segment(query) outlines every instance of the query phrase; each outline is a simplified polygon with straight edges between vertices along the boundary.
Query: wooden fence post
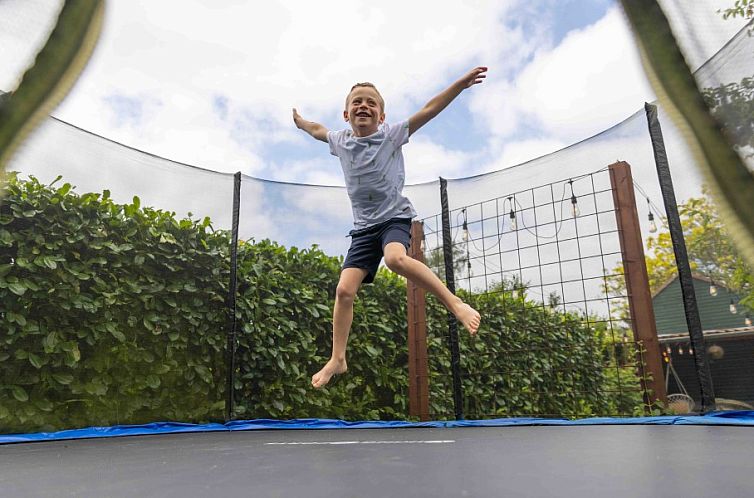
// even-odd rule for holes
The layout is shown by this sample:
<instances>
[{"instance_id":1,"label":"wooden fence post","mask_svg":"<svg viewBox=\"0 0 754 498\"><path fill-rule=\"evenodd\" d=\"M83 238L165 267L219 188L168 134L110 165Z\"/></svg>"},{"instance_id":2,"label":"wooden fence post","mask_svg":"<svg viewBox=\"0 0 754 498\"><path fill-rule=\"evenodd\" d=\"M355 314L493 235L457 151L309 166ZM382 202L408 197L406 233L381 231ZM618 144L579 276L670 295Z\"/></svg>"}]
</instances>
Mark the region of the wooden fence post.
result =
<instances>
[{"instance_id":1,"label":"wooden fence post","mask_svg":"<svg viewBox=\"0 0 754 498\"><path fill-rule=\"evenodd\" d=\"M409 360L409 416L419 417L421 421L429 421L428 359L426 325L426 300L425 291L410 281L407 281L408 340ZM409 256L423 263L425 262L421 247L424 236L422 223L414 220L411 227L411 245L409 249Z\"/></svg>"},{"instance_id":2,"label":"wooden fence post","mask_svg":"<svg viewBox=\"0 0 754 498\"><path fill-rule=\"evenodd\" d=\"M630 316L635 342L645 350L637 352L642 381L642 387L645 394L645 402L649 407L659 401L665 404L666 396L660 346L657 334L652 299L647 271L630 167L628 163L622 161L610 165L609 169L621 250Z\"/></svg>"}]
</instances>

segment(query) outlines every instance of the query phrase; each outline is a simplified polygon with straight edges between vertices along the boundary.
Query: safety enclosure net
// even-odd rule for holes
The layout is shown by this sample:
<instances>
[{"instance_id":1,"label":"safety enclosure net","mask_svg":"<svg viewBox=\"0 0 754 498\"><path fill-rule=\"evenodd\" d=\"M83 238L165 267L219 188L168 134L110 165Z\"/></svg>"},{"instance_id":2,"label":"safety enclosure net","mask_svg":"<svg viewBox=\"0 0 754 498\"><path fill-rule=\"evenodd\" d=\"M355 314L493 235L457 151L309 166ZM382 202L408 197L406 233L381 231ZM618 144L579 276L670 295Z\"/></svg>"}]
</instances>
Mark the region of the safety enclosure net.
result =
<instances>
[{"instance_id":1,"label":"safety enclosure net","mask_svg":"<svg viewBox=\"0 0 754 498\"><path fill-rule=\"evenodd\" d=\"M311 389L310 378L330 356L333 301L352 223L350 203L344 187L286 183L213 171L151 155L49 116L22 145L7 166L0 208L0 434L170 420L192 422L261 418L419 419L623 416L704 411L697 357L706 356L721 409L751 409L754 399L751 281L730 279L748 268L698 257L689 244L705 338L704 352L692 347L677 271L672 264L658 283L652 258L670 248L663 187L658 179L657 145L649 127L659 127L687 240L694 240L694 199L704 198L703 182L686 131L668 116L663 104L637 102L636 112L607 130L553 153L510 168L468 178L448 178L404 187L417 212L412 255L423 260L453 290L483 314L480 334L472 338L432 295L421 299L411 284L383 267L374 283L363 286L355 304L347 371L323 390ZM708 60L701 61L693 74L713 116L730 130L731 147L751 169L754 131L752 120L753 37L748 26ZM11 20L0 15L0 45L28 53L28 65L56 20L55 2L32 2ZM695 37L705 37L692 22L671 16L676 2L662 2L686 51L693 51ZM12 89L24 67L7 68L2 81Z\"/></svg>"}]
</instances>

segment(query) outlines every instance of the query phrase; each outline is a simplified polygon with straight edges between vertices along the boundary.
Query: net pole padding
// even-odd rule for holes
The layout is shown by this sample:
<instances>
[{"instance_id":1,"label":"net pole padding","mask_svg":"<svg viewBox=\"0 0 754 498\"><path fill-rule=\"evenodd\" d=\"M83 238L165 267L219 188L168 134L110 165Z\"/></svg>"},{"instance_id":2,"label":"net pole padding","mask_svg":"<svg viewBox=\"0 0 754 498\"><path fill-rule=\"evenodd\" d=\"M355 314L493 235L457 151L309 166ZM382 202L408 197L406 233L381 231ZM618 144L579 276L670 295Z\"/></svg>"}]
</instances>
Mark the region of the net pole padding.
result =
<instances>
[{"instance_id":1,"label":"net pole padding","mask_svg":"<svg viewBox=\"0 0 754 498\"><path fill-rule=\"evenodd\" d=\"M645 410L649 413L651 408L659 402L664 405L667 401L666 387L664 383L661 349L657 332L651 292L645 258L630 166L627 162L622 161L609 165L609 171L616 216L630 317L635 343L639 345L636 356L639 367Z\"/></svg>"},{"instance_id":2,"label":"net pole padding","mask_svg":"<svg viewBox=\"0 0 754 498\"><path fill-rule=\"evenodd\" d=\"M448 338L451 357L451 365L453 385L454 413L456 420L463 420L463 395L460 362L460 356L457 321L454 315L448 309L447 313L448 321ZM455 282L452 249L452 239L450 225L450 217L447 190L447 181L440 176L440 190L442 217L443 251L447 288L455 296Z\"/></svg>"},{"instance_id":3,"label":"net pole padding","mask_svg":"<svg viewBox=\"0 0 754 498\"><path fill-rule=\"evenodd\" d=\"M235 172L234 177L232 223L232 229L230 253L230 282L227 302L229 317L229 325L227 338L226 359L227 370L226 383L225 418L226 422L231 420L234 408L235 354L237 327L236 307L237 287L237 259L239 218L240 206L241 172Z\"/></svg>"},{"instance_id":4,"label":"net pole padding","mask_svg":"<svg viewBox=\"0 0 754 498\"><path fill-rule=\"evenodd\" d=\"M712 376L704 342L703 331L693 284L692 274L678 209L663 137L656 106L645 102L645 108L659 182L662 194L670 234L672 242L683 300L686 321L692 346L696 371L701 391L702 412L706 413L715 410L715 400Z\"/></svg>"},{"instance_id":5,"label":"net pole padding","mask_svg":"<svg viewBox=\"0 0 754 498\"><path fill-rule=\"evenodd\" d=\"M428 360L426 314L426 291L408 279L407 286L408 342L409 363L408 367L409 383L409 416L418 417L420 421L429 421ZM424 239L423 222L413 221L411 227L411 242L408 256L424 264L425 260L421 244Z\"/></svg>"}]
</instances>

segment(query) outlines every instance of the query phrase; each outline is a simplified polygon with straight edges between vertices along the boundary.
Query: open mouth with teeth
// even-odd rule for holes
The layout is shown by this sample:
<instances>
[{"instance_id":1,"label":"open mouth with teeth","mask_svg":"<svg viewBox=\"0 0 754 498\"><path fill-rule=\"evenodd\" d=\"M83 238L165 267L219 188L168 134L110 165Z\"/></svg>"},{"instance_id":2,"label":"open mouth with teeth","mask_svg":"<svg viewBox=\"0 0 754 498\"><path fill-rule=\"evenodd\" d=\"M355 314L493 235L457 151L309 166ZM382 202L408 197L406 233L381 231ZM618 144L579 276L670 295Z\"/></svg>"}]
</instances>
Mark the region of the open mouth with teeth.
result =
<instances>
[{"instance_id":1,"label":"open mouth with teeth","mask_svg":"<svg viewBox=\"0 0 754 498\"><path fill-rule=\"evenodd\" d=\"M359 112L354 115L357 117L364 117L368 118L372 115L367 112Z\"/></svg>"}]
</instances>

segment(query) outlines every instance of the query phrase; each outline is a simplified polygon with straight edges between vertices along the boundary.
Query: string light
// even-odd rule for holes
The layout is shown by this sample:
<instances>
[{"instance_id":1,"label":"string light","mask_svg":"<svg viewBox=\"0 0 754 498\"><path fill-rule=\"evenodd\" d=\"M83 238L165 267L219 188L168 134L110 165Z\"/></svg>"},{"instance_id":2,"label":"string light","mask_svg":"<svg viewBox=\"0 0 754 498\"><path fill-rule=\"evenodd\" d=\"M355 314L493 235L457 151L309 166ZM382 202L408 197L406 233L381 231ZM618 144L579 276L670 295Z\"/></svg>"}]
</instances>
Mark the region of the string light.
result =
<instances>
[{"instance_id":1,"label":"string light","mask_svg":"<svg viewBox=\"0 0 754 498\"><path fill-rule=\"evenodd\" d=\"M571 200L572 208L571 206L572 216L575 218L579 216L580 214L580 210L578 204L577 198L573 190L573 180L569 180L568 182L570 186L571 190Z\"/></svg>"},{"instance_id":2,"label":"string light","mask_svg":"<svg viewBox=\"0 0 754 498\"><path fill-rule=\"evenodd\" d=\"M657 226L655 222L654 216L651 210L651 207L649 198L647 196L647 202L649 211L648 215L649 225L649 232L652 233L656 233L657 231Z\"/></svg>"},{"instance_id":3,"label":"string light","mask_svg":"<svg viewBox=\"0 0 754 498\"><path fill-rule=\"evenodd\" d=\"M735 302L731 299L729 307L729 310L731 314L736 314L737 312L737 308Z\"/></svg>"},{"instance_id":4,"label":"string light","mask_svg":"<svg viewBox=\"0 0 754 498\"><path fill-rule=\"evenodd\" d=\"M707 350L710 359L715 360L719 360L723 358L725 353L724 348L717 344L712 344Z\"/></svg>"},{"instance_id":5,"label":"string light","mask_svg":"<svg viewBox=\"0 0 754 498\"><path fill-rule=\"evenodd\" d=\"M709 290L710 295L712 296L716 296L718 292L717 287L715 284L714 280L711 280Z\"/></svg>"},{"instance_id":6,"label":"string light","mask_svg":"<svg viewBox=\"0 0 754 498\"><path fill-rule=\"evenodd\" d=\"M683 356L684 352L682 345L679 344L678 350L678 354Z\"/></svg>"},{"instance_id":7,"label":"string light","mask_svg":"<svg viewBox=\"0 0 754 498\"><path fill-rule=\"evenodd\" d=\"M752 325L752 321L751 317L747 314L745 317L745 324L746 326L750 326Z\"/></svg>"},{"instance_id":8,"label":"string light","mask_svg":"<svg viewBox=\"0 0 754 498\"><path fill-rule=\"evenodd\" d=\"M464 242L468 242L470 238L470 236L468 228L466 212L466 211L465 207L462 211L464 216L464 219L462 227L463 232L462 237Z\"/></svg>"},{"instance_id":9,"label":"string light","mask_svg":"<svg viewBox=\"0 0 754 498\"><path fill-rule=\"evenodd\" d=\"M517 222L515 213L512 202L511 201L511 209L509 215L511 227L511 231L516 231L517 229ZM512 201L512 197L509 197L508 200Z\"/></svg>"}]
</instances>

